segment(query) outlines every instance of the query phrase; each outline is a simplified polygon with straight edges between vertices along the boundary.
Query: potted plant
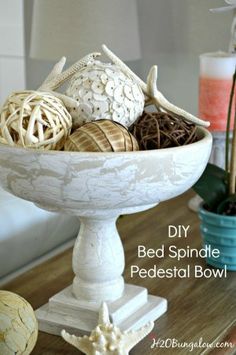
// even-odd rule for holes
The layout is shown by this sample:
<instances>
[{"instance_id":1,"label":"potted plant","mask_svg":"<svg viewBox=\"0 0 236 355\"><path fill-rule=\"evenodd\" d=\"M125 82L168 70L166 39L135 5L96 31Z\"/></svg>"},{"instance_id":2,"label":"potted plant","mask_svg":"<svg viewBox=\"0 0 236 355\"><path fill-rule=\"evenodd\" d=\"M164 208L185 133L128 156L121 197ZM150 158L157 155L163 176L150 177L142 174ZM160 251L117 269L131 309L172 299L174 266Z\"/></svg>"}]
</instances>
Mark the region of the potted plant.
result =
<instances>
[{"instance_id":1,"label":"potted plant","mask_svg":"<svg viewBox=\"0 0 236 355\"><path fill-rule=\"evenodd\" d=\"M231 149L229 144L230 136L230 124L233 105L234 105L236 76L236 69L235 71L232 83L227 120L226 137L225 170L213 164L208 164L202 176L193 187L194 191L204 200L199 209L199 216L201 221L200 228L204 246L209 244L212 248L216 248L220 251L220 255L216 258L211 257L207 258L207 263L218 268L223 268L226 266L228 270L236 271L236 112L234 115L234 125L232 137L232 142Z\"/></svg>"}]
</instances>

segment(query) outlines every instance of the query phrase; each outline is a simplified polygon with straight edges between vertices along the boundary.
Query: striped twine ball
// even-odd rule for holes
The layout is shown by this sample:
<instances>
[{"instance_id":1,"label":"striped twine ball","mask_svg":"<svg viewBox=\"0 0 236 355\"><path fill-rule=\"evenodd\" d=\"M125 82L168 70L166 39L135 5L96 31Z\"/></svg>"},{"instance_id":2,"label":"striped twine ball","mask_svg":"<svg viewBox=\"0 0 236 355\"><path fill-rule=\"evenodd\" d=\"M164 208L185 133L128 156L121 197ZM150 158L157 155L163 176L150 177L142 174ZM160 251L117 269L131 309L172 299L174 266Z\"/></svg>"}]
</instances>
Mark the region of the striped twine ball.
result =
<instances>
[{"instance_id":1,"label":"striped twine ball","mask_svg":"<svg viewBox=\"0 0 236 355\"><path fill-rule=\"evenodd\" d=\"M118 123L110 120L104 119L92 121L85 124L79 128L70 136L68 138L65 144L64 150L68 151L89 152L114 152L135 151L139 150L139 147L137 141L134 137L125 127Z\"/></svg>"}]
</instances>

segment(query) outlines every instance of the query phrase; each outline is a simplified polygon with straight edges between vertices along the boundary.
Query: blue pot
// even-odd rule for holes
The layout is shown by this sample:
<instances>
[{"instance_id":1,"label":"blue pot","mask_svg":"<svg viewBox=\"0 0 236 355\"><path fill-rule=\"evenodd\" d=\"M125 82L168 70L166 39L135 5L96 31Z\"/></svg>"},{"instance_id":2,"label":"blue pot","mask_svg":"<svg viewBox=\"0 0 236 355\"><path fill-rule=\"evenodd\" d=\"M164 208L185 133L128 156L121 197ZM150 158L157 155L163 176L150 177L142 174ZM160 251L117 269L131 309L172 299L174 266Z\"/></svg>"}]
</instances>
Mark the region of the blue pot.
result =
<instances>
[{"instance_id":1,"label":"blue pot","mask_svg":"<svg viewBox=\"0 0 236 355\"><path fill-rule=\"evenodd\" d=\"M211 257L207 258L207 263L215 267L220 268L224 268L226 264L227 269L232 271L236 271L236 216L226 216L210 212L209 212L201 205L199 212L199 216L201 221L200 228L204 246L209 245L213 248L217 248L220 252L220 256L217 258Z\"/></svg>"}]
</instances>

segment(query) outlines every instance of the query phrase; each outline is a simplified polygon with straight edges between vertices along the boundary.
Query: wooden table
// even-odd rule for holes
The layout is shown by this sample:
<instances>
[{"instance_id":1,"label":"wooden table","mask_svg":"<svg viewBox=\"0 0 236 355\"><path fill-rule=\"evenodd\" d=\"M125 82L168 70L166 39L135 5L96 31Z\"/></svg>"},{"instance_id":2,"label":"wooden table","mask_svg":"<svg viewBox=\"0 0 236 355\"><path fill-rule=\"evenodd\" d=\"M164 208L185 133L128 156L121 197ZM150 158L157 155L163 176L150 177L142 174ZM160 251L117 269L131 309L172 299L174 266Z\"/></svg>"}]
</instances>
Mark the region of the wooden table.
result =
<instances>
[{"instance_id":1,"label":"wooden table","mask_svg":"<svg viewBox=\"0 0 236 355\"><path fill-rule=\"evenodd\" d=\"M192 277L188 279L173 278L169 279L143 279L137 278L130 279L130 265L135 264L148 269L155 264L164 269L175 266L176 261L170 258L158 259L137 259L137 245L141 244L149 248L157 249L163 242L167 246L174 243L180 248L184 248L188 244L192 247L200 248L201 242L199 231L199 221L197 215L188 209L187 202L193 194L189 192L180 197L164 203L148 211L120 218L118 222L118 228L124 244L126 259L126 266L124 275L127 282L131 282L148 288L149 293L167 298L169 303L169 308L166 314L156 321L152 335L147 337L132 350L130 354L189 354L188 349L151 349L152 336L162 339L175 338L180 342L188 342L197 341L202 337L204 341L209 342L226 339L236 342L236 273L228 273L227 279L196 279ZM15 292L23 296L36 308L47 302L48 298L71 283L73 276L71 265L71 258L72 250L69 250L36 267L5 286L7 290ZM32 354L48 355L57 354L80 354L77 350L64 342L60 337L50 335L40 332L37 344ZM168 224L179 225L192 225L188 238L180 238L172 239L168 238ZM185 267L188 263L193 266L197 263L206 267L203 259L194 258L190 260L184 259L179 263L177 267ZM214 354L232 354L236 351L229 350L204 352L203 349L194 349L193 354L209 353Z\"/></svg>"}]
</instances>

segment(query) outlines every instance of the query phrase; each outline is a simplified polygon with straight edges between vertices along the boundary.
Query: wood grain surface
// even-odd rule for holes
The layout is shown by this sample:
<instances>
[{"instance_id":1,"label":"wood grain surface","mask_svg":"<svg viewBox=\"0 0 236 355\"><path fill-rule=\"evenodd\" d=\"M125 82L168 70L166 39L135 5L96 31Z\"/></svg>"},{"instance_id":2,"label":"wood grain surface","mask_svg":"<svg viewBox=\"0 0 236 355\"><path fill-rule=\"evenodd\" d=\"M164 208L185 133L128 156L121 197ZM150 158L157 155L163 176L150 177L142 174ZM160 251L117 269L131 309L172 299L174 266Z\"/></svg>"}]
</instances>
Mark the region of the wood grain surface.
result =
<instances>
[{"instance_id":1,"label":"wood grain surface","mask_svg":"<svg viewBox=\"0 0 236 355\"><path fill-rule=\"evenodd\" d=\"M212 349L196 348L190 353L188 349L174 348L158 348L151 349L152 338L167 340L174 338L181 342L195 342L202 338L204 342L232 341L236 344L236 274L229 271L226 279L206 278L198 279L192 277L188 279L173 278L169 279L141 279L137 277L130 279L130 265L135 264L148 269L154 265L165 269L177 265L175 260L167 257L163 259L137 259L137 245L141 244L147 247L156 249L164 243L167 248L169 244L174 244L183 249L188 245L192 247L201 248L201 242L199 228L199 221L197 215L188 209L187 202L194 193L188 192L180 197L163 203L148 211L120 218L117 225L124 244L126 259L126 266L124 275L127 283L128 282L149 288L149 293L167 298L169 303L169 308L166 314L156 321L154 331L148 336L130 352L134 355L145 354L149 355L158 354L212 354L219 355L236 353L236 349ZM71 265L71 258L72 250L69 250L36 267L5 286L4 288L22 295L36 308L47 302L48 298L71 283L73 276ZM80 354L77 350L64 342L60 337L50 335L40 332L37 344L32 354L36 355L71 354ZM191 225L188 238L168 239L168 228L169 224L178 225ZM177 267L185 267L188 263L192 266L198 264L207 267L204 259L182 259Z\"/></svg>"}]
</instances>

